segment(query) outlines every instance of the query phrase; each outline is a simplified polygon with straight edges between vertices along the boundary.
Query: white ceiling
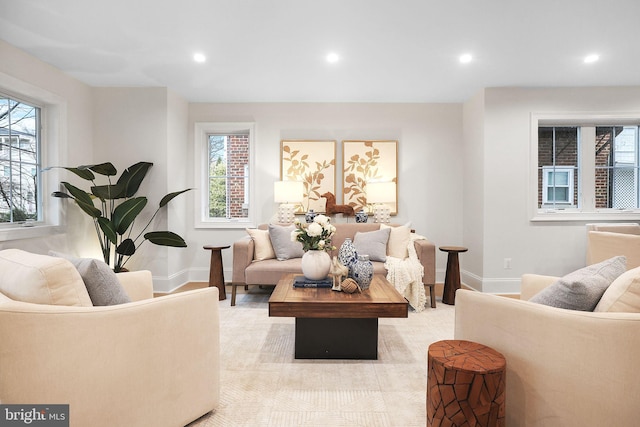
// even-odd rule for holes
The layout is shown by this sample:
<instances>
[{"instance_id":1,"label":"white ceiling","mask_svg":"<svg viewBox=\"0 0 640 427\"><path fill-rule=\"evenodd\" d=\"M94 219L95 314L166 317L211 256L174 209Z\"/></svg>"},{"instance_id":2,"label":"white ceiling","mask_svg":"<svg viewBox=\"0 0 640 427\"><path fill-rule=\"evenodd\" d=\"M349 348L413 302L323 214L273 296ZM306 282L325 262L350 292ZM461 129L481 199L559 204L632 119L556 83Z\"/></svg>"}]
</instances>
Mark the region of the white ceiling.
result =
<instances>
[{"instance_id":1,"label":"white ceiling","mask_svg":"<svg viewBox=\"0 0 640 427\"><path fill-rule=\"evenodd\" d=\"M299 0L120 0L100 1L74 0L0 0L0 38L92 86L165 86L193 102L460 102L468 99L483 87L532 87L640 85L640 0L631 0ZM463 66L456 58L467 51L475 56L472 62ZM191 59L196 50L207 55L207 62L199 65ZM324 58L332 50L342 58L337 64L328 64ZM600 54L600 62L583 64L583 58L590 53Z\"/></svg>"}]
</instances>

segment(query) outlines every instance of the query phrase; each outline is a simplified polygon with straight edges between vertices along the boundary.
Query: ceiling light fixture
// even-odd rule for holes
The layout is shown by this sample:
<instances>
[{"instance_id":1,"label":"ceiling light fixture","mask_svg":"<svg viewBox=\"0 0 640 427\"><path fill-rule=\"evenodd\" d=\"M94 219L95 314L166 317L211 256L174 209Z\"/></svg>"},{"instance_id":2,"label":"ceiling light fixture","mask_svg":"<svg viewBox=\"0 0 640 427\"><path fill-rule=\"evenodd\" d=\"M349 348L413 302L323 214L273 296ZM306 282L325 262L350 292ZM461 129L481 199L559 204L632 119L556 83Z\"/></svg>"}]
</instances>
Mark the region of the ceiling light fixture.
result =
<instances>
[{"instance_id":1,"label":"ceiling light fixture","mask_svg":"<svg viewBox=\"0 0 640 427\"><path fill-rule=\"evenodd\" d=\"M202 63L206 62L206 58L204 54L200 53L195 53L193 56L193 60L198 63Z\"/></svg>"},{"instance_id":2,"label":"ceiling light fixture","mask_svg":"<svg viewBox=\"0 0 640 427\"><path fill-rule=\"evenodd\" d=\"M584 58L584 63L588 63L586 64L597 62L599 59L599 55L595 54L590 54Z\"/></svg>"},{"instance_id":3,"label":"ceiling light fixture","mask_svg":"<svg viewBox=\"0 0 640 427\"><path fill-rule=\"evenodd\" d=\"M339 57L336 53L332 52L326 56L326 58L327 62L331 63L335 63L338 62L339 58Z\"/></svg>"},{"instance_id":4,"label":"ceiling light fixture","mask_svg":"<svg viewBox=\"0 0 640 427\"><path fill-rule=\"evenodd\" d=\"M473 58L471 54L464 54L459 57L459 62L463 64L466 64L471 62Z\"/></svg>"}]
</instances>

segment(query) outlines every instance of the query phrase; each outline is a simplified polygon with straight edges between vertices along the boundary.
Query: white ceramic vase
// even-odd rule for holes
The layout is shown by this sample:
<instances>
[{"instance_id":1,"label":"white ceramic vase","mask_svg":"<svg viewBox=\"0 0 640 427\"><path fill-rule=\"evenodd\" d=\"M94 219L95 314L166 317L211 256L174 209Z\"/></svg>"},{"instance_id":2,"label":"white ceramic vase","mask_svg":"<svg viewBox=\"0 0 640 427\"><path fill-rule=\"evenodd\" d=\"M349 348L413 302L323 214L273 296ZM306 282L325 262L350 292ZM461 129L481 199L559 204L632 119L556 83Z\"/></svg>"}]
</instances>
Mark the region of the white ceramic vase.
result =
<instances>
[{"instance_id":1,"label":"white ceramic vase","mask_svg":"<svg viewBox=\"0 0 640 427\"><path fill-rule=\"evenodd\" d=\"M303 254L301 261L301 266L303 274L308 280L321 280L326 278L330 270L331 264L331 259L329 255L326 251L316 250L309 250Z\"/></svg>"}]
</instances>

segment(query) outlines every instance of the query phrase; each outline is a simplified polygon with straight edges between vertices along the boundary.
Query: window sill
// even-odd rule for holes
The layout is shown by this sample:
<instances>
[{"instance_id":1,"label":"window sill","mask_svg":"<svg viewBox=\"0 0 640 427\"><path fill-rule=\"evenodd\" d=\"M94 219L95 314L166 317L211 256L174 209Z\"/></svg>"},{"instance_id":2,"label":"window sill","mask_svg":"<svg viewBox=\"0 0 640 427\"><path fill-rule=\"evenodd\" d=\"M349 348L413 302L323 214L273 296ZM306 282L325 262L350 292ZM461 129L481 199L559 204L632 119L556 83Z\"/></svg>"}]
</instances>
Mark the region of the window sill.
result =
<instances>
[{"instance_id":1,"label":"window sill","mask_svg":"<svg viewBox=\"0 0 640 427\"><path fill-rule=\"evenodd\" d=\"M234 229L255 228L256 226L255 222L247 220L238 220L236 221L231 221L209 222L204 222L200 221L196 223L194 227L197 229Z\"/></svg>"},{"instance_id":2,"label":"window sill","mask_svg":"<svg viewBox=\"0 0 640 427\"><path fill-rule=\"evenodd\" d=\"M573 221L627 221L629 220L636 221L640 220L640 210L605 211L593 212L568 211L556 210L558 211L536 212L530 220L532 222L550 222Z\"/></svg>"},{"instance_id":3,"label":"window sill","mask_svg":"<svg viewBox=\"0 0 640 427\"><path fill-rule=\"evenodd\" d=\"M60 233L59 232L59 227L51 225L36 225L34 226L19 226L3 228L0 227L0 241L6 241L45 237Z\"/></svg>"}]
</instances>

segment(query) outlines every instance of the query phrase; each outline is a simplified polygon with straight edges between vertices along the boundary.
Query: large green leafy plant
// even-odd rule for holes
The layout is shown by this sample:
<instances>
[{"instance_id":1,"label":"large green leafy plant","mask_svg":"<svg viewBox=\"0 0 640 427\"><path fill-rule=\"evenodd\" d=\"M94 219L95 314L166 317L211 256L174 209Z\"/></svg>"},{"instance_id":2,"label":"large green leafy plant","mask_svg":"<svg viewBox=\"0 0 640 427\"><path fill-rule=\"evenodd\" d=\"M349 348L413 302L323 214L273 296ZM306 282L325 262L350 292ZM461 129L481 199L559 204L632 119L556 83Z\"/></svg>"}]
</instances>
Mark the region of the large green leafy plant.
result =
<instances>
[{"instance_id":1,"label":"large green leafy plant","mask_svg":"<svg viewBox=\"0 0 640 427\"><path fill-rule=\"evenodd\" d=\"M135 195L153 163L143 162L136 163L123 171L116 183L112 183L112 178L118 173L114 165L108 162L99 164L64 168L81 178L92 182L89 193L67 182L61 182L67 192L57 191L51 194L55 197L73 199L80 208L93 219L105 263L113 266L114 272L119 272L141 244L147 241L157 245L176 247L187 247L185 240L175 233L168 231L155 231L145 232L159 211L177 196L189 190L184 190L167 194L161 200L157 209L144 227L135 235L132 230L136 219L147 204L147 198ZM108 184L96 185L96 174L107 177ZM111 263L112 245L116 248ZM99 209L93 201L98 201Z\"/></svg>"}]
</instances>

